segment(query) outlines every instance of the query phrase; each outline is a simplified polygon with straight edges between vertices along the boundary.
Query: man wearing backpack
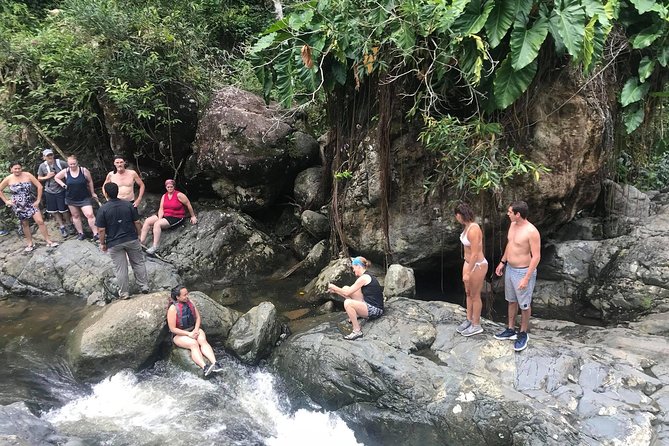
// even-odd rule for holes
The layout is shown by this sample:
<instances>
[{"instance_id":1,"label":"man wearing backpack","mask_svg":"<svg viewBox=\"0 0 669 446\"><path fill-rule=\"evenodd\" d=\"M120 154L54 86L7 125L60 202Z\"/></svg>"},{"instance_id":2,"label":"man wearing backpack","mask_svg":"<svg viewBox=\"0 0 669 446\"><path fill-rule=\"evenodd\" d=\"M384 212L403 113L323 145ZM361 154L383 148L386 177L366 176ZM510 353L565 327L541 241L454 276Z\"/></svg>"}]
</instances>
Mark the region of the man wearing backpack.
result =
<instances>
[{"instance_id":1,"label":"man wearing backpack","mask_svg":"<svg viewBox=\"0 0 669 446\"><path fill-rule=\"evenodd\" d=\"M60 228L61 234L64 238L76 232L72 224L69 212L68 207L65 203L65 190L53 179L56 174L68 166L62 159L56 159L52 150L48 148L42 151L44 162L39 165L37 179L44 183L44 192L46 204L46 212L54 216ZM69 235L66 227L66 223L69 229Z\"/></svg>"}]
</instances>

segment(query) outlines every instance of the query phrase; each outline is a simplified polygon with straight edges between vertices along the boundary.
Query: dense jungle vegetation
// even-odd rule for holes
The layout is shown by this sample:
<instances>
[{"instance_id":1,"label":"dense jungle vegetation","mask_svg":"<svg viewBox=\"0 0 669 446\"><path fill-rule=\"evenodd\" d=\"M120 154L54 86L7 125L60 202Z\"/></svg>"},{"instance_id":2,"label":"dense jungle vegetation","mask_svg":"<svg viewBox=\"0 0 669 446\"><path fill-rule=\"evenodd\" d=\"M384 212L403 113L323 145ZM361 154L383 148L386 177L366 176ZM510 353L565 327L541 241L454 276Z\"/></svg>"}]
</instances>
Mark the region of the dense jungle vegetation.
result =
<instances>
[{"instance_id":1,"label":"dense jungle vegetation","mask_svg":"<svg viewBox=\"0 0 669 446\"><path fill-rule=\"evenodd\" d=\"M48 144L67 152L124 153L176 173L193 138L197 118L212 91L222 84L235 84L291 107L301 105L318 121L325 110L329 127L354 134L346 102L366 103L368 122L387 126L389 96L400 97L402 117L415 124L426 148L434 153L439 182L466 192L494 189L518 173L538 175L547 169L528 160L514 147L511 122L522 110L528 96L555 70L574 69L588 82L594 82L606 69L615 68L618 77L617 96L618 137L611 165L611 176L649 188L663 187L669 179L665 108L669 54L669 11L667 3L648 0L450 0L325 0L283 3L284 17L276 21L275 3L238 0L35 0L22 2L6 0L0 3L0 158L39 159L38 149ZM336 174L343 179L347 174L345 168ZM466 164L470 169L453 169Z\"/></svg>"}]
</instances>

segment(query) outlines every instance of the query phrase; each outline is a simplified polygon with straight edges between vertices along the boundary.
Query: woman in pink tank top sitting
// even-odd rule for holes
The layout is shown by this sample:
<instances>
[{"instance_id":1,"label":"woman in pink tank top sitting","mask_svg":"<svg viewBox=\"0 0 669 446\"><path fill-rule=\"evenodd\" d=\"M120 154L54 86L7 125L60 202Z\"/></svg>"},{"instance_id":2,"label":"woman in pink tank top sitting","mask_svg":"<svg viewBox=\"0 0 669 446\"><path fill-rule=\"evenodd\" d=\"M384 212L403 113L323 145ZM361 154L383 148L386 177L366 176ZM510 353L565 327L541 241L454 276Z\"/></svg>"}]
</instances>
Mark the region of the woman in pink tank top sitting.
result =
<instances>
[{"instance_id":1,"label":"woman in pink tank top sitting","mask_svg":"<svg viewBox=\"0 0 669 446\"><path fill-rule=\"evenodd\" d=\"M182 223L186 218L186 208L190 215L190 221L193 225L197 223L197 218L190 202L186 195L176 190L174 180L168 178L165 182L166 193L162 196L159 209L157 215L153 215L146 220L143 225L140 237L141 244L144 245L149 231L152 227L153 235L152 246L147 250L147 254L152 255L157 251L162 230L175 227Z\"/></svg>"}]
</instances>

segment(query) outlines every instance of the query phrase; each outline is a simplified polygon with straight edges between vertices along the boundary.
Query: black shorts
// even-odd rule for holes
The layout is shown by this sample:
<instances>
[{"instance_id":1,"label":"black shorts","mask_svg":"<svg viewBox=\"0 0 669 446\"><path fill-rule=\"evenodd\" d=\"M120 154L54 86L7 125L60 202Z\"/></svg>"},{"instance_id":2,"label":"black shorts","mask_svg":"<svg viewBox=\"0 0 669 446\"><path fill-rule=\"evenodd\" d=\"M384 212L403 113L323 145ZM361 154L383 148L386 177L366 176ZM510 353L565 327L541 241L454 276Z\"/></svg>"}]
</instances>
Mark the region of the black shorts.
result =
<instances>
[{"instance_id":1,"label":"black shorts","mask_svg":"<svg viewBox=\"0 0 669 446\"><path fill-rule=\"evenodd\" d=\"M185 219L185 217L162 217L169 222L169 228L173 228L177 226L182 223Z\"/></svg>"},{"instance_id":2,"label":"black shorts","mask_svg":"<svg viewBox=\"0 0 669 446\"><path fill-rule=\"evenodd\" d=\"M47 192L44 193L46 204L46 211L49 213L63 213L68 212L68 208L65 202L65 190L55 194Z\"/></svg>"}]
</instances>

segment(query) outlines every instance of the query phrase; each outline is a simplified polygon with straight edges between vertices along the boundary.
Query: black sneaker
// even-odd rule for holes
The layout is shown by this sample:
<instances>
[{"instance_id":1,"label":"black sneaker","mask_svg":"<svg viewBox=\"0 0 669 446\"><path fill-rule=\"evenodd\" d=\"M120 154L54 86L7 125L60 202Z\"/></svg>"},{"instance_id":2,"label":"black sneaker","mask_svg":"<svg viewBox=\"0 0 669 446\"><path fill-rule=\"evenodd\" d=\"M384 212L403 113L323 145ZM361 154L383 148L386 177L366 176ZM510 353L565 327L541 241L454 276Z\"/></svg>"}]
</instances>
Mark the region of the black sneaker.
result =
<instances>
[{"instance_id":1,"label":"black sneaker","mask_svg":"<svg viewBox=\"0 0 669 446\"><path fill-rule=\"evenodd\" d=\"M85 240L86 237L85 236L83 233L79 233L76 238L76 239L81 241Z\"/></svg>"},{"instance_id":2,"label":"black sneaker","mask_svg":"<svg viewBox=\"0 0 669 446\"><path fill-rule=\"evenodd\" d=\"M68 232L65 227L66 226L62 226L58 229L60 229L61 236L64 238L68 237Z\"/></svg>"},{"instance_id":3,"label":"black sneaker","mask_svg":"<svg viewBox=\"0 0 669 446\"><path fill-rule=\"evenodd\" d=\"M515 340L517 339L517 335L515 329L511 328L507 328L502 332L494 335L494 338L498 340Z\"/></svg>"},{"instance_id":4,"label":"black sneaker","mask_svg":"<svg viewBox=\"0 0 669 446\"><path fill-rule=\"evenodd\" d=\"M213 365L212 363L213 367L212 372L216 373L220 372L224 370L222 366L217 362L216 361Z\"/></svg>"},{"instance_id":5,"label":"black sneaker","mask_svg":"<svg viewBox=\"0 0 669 446\"><path fill-rule=\"evenodd\" d=\"M203 369L203 373L205 377L209 376L214 370L215 366L215 363L214 363L207 366L206 364L204 368Z\"/></svg>"},{"instance_id":6,"label":"black sneaker","mask_svg":"<svg viewBox=\"0 0 669 446\"><path fill-rule=\"evenodd\" d=\"M98 242L99 240L99 234L94 234L93 239L94 242Z\"/></svg>"}]
</instances>

